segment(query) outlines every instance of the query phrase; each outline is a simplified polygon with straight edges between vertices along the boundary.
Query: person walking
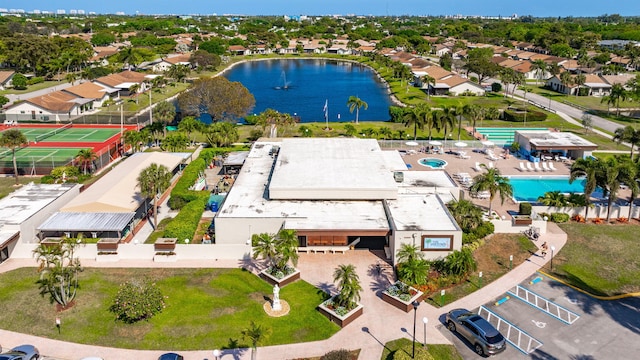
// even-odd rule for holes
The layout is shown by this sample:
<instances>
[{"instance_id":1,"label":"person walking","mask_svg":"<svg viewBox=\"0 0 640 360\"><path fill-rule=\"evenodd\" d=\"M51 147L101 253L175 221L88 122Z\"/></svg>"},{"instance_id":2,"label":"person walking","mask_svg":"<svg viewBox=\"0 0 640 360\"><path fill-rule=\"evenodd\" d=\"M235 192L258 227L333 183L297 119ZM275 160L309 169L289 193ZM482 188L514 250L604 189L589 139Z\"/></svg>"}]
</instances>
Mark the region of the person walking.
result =
<instances>
[{"instance_id":1,"label":"person walking","mask_svg":"<svg viewBox=\"0 0 640 360\"><path fill-rule=\"evenodd\" d=\"M547 242L544 242L541 246L541 251L542 257L546 257L547 251L548 251L548 247Z\"/></svg>"}]
</instances>

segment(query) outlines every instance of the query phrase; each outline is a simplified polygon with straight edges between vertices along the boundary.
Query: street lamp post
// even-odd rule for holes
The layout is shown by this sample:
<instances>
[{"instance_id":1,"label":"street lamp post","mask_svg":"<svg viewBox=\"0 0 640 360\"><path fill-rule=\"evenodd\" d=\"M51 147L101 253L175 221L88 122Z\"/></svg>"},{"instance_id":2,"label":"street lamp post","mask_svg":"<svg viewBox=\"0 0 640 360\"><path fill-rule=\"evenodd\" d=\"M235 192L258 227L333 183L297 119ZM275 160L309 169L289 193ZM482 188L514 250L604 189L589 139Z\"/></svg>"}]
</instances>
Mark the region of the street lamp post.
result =
<instances>
[{"instance_id":1,"label":"street lamp post","mask_svg":"<svg viewBox=\"0 0 640 360\"><path fill-rule=\"evenodd\" d=\"M512 269L513 261L513 255L510 255L509 259L510 263L510 264L509 268Z\"/></svg>"},{"instance_id":2,"label":"street lamp post","mask_svg":"<svg viewBox=\"0 0 640 360\"><path fill-rule=\"evenodd\" d=\"M213 351L213 355L215 359L215 360L219 360L219 357L221 354L220 350L216 349L214 350Z\"/></svg>"},{"instance_id":3,"label":"street lamp post","mask_svg":"<svg viewBox=\"0 0 640 360\"><path fill-rule=\"evenodd\" d=\"M556 247L552 245L550 248L551 250L551 257L550 262L551 270L553 273L553 260L555 248Z\"/></svg>"},{"instance_id":4,"label":"street lamp post","mask_svg":"<svg viewBox=\"0 0 640 360\"><path fill-rule=\"evenodd\" d=\"M414 301L412 304L414 309L414 320L412 346L412 359L416 358L415 357L415 343L416 327L416 323L417 309L419 305L419 303L418 301Z\"/></svg>"},{"instance_id":5,"label":"street lamp post","mask_svg":"<svg viewBox=\"0 0 640 360\"><path fill-rule=\"evenodd\" d=\"M424 345L426 348L427 344L427 327L428 319L427 317L423 317L422 322L423 320L424 328Z\"/></svg>"},{"instance_id":6,"label":"street lamp post","mask_svg":"<svg viewBox=\"0 0 640 360\"><path fill-rule=\"evenodd\" d=\"M481 289L482 285L482 279L483 273L481 270L479 273L479 286Z\"/></svg>"}]
</instances>

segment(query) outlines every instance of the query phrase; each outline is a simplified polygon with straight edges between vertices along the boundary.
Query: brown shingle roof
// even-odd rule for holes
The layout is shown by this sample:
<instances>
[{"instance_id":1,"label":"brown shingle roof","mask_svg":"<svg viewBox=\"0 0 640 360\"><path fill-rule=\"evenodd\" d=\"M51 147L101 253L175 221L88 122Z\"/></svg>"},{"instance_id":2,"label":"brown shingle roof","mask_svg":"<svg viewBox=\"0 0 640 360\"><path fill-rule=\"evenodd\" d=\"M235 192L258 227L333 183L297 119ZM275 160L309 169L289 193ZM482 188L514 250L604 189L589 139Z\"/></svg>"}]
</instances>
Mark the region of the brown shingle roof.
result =
<instances>
[{"instance_id":1,"label":"brown shingle roof","mask_svg":"<svg viewBox=\"0 0 640 360\"><path fill-rule=\"evenodd\" d=\"M441 79L448 76L452 74L451 72L439 66L432 66L424 70L430 76L437 80Z\"/></svg>"},{"instance_id":2,"label":"brown shingle roof","mask_svg":"<svg viewBox=\"0 0 640 360\"><path fill-rule=\"evenodd\" d=\"M123 72L102 77L100 77L94 81L99 82L111 87L114 87L120 84L128 82L141 83L145 80L145 74L140 73L131 71L123 71Z\"/></svg>"},{"instance_id":3,"label":"brown shingle roof","mask_svg":"<svg viewBox=\"0 0 640 360\"><path fill-rule=\"evenodd\" d=\"M9 80L15 73L15 71L0 71L0 84L3 84Z\"/></svg>"},{"instance_id":4,"label":"brown shingle roof","mask_svg":"<svg viewBox=\"0 0 640 360\"><path fill-rule=\"evenodd\" d=\"M61 91L56 91L45 95L32 98L24 100L27 102L35 105L41 108L55 112L70 112L76 104L73 100L78 98L70 93L68 93Z\"/></svg>"},{"instance_id":5,"label":"brown shingle roof","mask_svg":"<svg viewBox=\"0 0 640 360\"><path fill-rule=\"evenodd\" d=\"M63 90L77 96L87 99L101 99L105 96L106 92L105 92L103 87L90 82L86 82L81 84L67 88Z\"/></svg>"},{"instance_id":6,"label":"brown shingle roof","mask_svg":"<svg viewBox=\"0 0 640 360\"><path fill-rule=\"evenodd\" d=\"M165 58L164 61L165 61L172 64L177 64L183 62L189 62L191 54L181 54L179 55Z\"/></svg>"}]
</instances>

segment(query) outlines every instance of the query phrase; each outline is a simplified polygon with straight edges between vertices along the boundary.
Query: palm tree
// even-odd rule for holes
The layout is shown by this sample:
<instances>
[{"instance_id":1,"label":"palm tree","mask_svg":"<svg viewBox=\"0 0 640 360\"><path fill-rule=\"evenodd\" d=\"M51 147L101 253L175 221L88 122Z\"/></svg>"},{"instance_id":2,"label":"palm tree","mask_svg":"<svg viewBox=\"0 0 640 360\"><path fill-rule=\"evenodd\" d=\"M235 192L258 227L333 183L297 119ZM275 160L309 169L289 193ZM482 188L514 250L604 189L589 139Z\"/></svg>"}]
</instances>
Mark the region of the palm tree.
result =
<instances>
[{"instance_id":1,"label":"palm tree","mask_svg":"<svg viewBox=\"0 0 640 360\"><path fill-rule=\"evenodd\" d=\"M180 121L178 125L178 129L185 132L189 139L190 143L193 143L194 139L190 136L196 131L200 131L203 127L203 123L199 121L193 116L187 116Z\"/></svg>"},{"instance_id":2,"label":"palm tree","mask_svg":"<svg viewBox=\"0 0 640 360\"><path fill-rule=\"evenodd\" d=\"M534 60L532 64L531 69L535 71L536 79L536 85L538 85L539 81L541 81L545 74L547 70L547 64L541 59L536 59L538 60Z\"/></svg>"},{"instance_id":3,"label":"palm tree","mask_svg":"<svg viewBox=\"0 0 640 360\"><path fill-rule=\"evenodd\" d=\"M158 223L157 215L158 201L161 194L170 186L172 175L166 166L153 163L150 166L142 170L137 179L138 185L140 187L142 196L153 199L154 221L154 226L157 227Z\"/></svg>"},{"instance_id":4,"label":"palm tree","mask_svg":"<svg viewBox=\"0 0 640 360\"><path fill-rule=\"evenodd\" d=\"M142 55L139 49L134 48L130 46L120 50L117 55L117 59L124 64L128 66L129 70L133 67L140 63L144 60Z\"/></svg>"},{"instance_id":5,"label":"palm tree","mask_svg":"<svg viewBox=\"0 0 640 360\"><path fill-rule=\"evenodd\" d=\"M176 113L176 109L174 104L168 101L164 101L157 104L154 108L154 114L157 120L162 124L163 132L163 136L167 137L166 136L166 127L170 122L174 120Z\"/></svg>"},{"instance_id":6,"label":"palm tree","mask_svg":"<svg viewBox=\"0 0 640 360\"><path fill-rule=\"evenodd\" d=\"M252 360L255 360L257 355L257 347L259 343L267 337L269 333L268 329L262 326L257 324L252 320L249 327L240 331L244 339L248 339L251 343L252 352L251 357Z\"/></svg>"},{"instance_id":7,"label":"palm tree","mask_svg":"<svg viewBox=\"0 0 640 360\"><path fill-rule=\"evenodd\" d=\"M626 142L630 144L630 158L633 162L634 154L634 147L640 143L640 130L636 130L633 126L628 125L623 128L619 128L615 130L613 140L619 144L623 142Z\"/></svg>"},{"instance_id":8,"label":"palm tree","mask_svg":"<svg viewBox=\"0 0 640 360\"><path fill-rule=\"evenodd\" d=\"M239 133L238 135L237 125L229 122L223 121L219 121L211 124L203 130L209 144L214 147L218 147L227 146L239 140Z\"/></svg>"},{"instance_id":9,"label":"palm tree","mask_svg":"<svg viewBox=\"0 0 640 360\"><path fill-rule=\"evenodd\" d=\"M270 132L269 137L274 138L278 136L278 127L282 126L287 127L293 125L295 122L293 118L290 114L286 113L281 113L274 109L268 108L258 115L256 124L262 127L263 134L267 126L270 126Z\"/></svg>"},{"instance_id":10,"label":"palm tree","mask_svg":"<svg viewBox=\"0 0 640 360\"><path fill-rule=\"evenodd\" d=\"M285 273L289 263L292 263L294 267L297 266L299 256L297 251L298 245L298 240L296 230L281 229L277 234L269 234L265 233L252 235L253 259L261 258L267 261L272 272L281 272Z\"/></svg>"},{"instance_id":11,"label":"palm tree","mask_svg":"<svg viewBox=\"0 0 640 360\"><path fill-rule=\"evenodd\" d=\"M345 265L343 264L334 270L333 281L338 283L338 294L336 297L336 302L338 306L342 306L349 310L351 310L356 307L357 303L360 299L360 293L362 289L359 281L359 277L353 264Z\"/></svg>"},{"instance_id":12,"label":"palm tree","mask_svg":"<svg viewBox=\"0 0 640 360\"><path fill-rule=\"evenodd\" d=\"M5 131L1 133L0 138L0 147L4 147L9 148L12 152L12 159L14 171L15 183L17 185L19 185L18 172L16 154L17 150L24 146L28 145L28 140L24 134L19 130L15 129L11 129Z\"/></svg>"},{"instance_id":13,"label":"palm tree","mask_svg":"<svg viewBox=\"0 0 640 360\"><path fill-rule=\"evenodd\" d=\"M67 73L65 76L65 80L71 84L73 86L75 81L77 80L77 74L73 73Z\"/></svg>"},{"instance_id":14,"label":"palm tree","mask_svg":"<svg viewBox=\"0 0 640 360\"><path fill-rule=\"evenodd\" d=\"M133 153L134 153L140 150L140 145L143 139L142 137L142 133L138 131L134 130L128 130L123 134L124 143L130 146L131 148Z\"/></svg>"},{"instance_id":15,"label":"palm tree","mask_svg":"<svg viewBox=\"0 0 640 360\"><path fill-rule=\"evenodd\" d=\"M280 270L285 269L290 262L296 268L298 261L299 257L298 250L298 239L296 230L286 229L281 229L278 233L276 238L278 249L278 257L279 255L277 266Z\"/></svg>"},{"instance_id":16,"label":"palm tree","mask_svg":"<svg viewBox=\"0 0 640 360\"><path fill-rule=\"evenodd\" d=\"M628 91L624 88L622 84L613 84L609 95L604 97L600 102L606 102L609 104L615 104L616 108L616 116L619 116L620 102L629 99L629 95Z\"/></svg>"},{"instance_id":17,"label":"palm tree","mask_svg":"<svg viewBox=\"0 0 640 360\"><path fill-rule=\"evenodd\" d=\"M567 94L571 95L571 91L570 86L573 85L573 78L569 72L564 72L560 74L560 78L559 79L562 85L563 85L568 89Z\"/></svg>"},{"instance_id":18,"label":"palm tree","mask_svg":"<svg viewBox=\"0 0 640 360\"><path fill-rule=\"evenodd\" d=\"M262 233L260 234L252 234L253 259L261 258L265 260L269 263L269 266L275 268L277 262L278 248L275 234Z\"/></svg>"},{"instance_id":19,"label":"palm tree","mask_svg":"<svg viewBox=\"0 0 640 360\"><path fill-rule=\"evenodd\" d=\"M436 79L427 74L423 76L422 75L421 81L425 84L427 84L427 89L428 99L430 99L430 96L431 92L429 86L429 85L433 84L435 87L436 81Z\"/></svg>"},{"instance_id":20,"label":"palm tree","mask_svg":"<svg viewBox=\"0 0 640 360\"><path fill-rule=\"evenodd\" d=\"M468 104L463 107L463 111L465 115L470 121L472 125L473 130L474 134L476 131L476 127L477 121L482 119L484 114L484 110L480 105L474 104Z\"/></svg>"},{"instance_id":21,"label":"palm tree","mask_svg":"<svg viewBox=\"0 0 640 360\"><path fill-rule=\"evenodd\" d=\"M139 102L138 92L140 89L140 85L138 84L134 84L130 86L129 89L130 96L135 96L136 100L136 104L140 103Z\"/></svg>"},{"instance_id":22,"label":"palm tree","mask_svg":"<svg viewBox=\"0 0 640 360\"><path fill-rule=\"evenodd\" d=\"M356 113L356 117L355 122L357 125L359 121L359 114L360 108L368 109L368 104L357 96L350 96L347 102L347 106L349 106L349 110L351 114L355 109Z\"/></svg>"},{"instance_id":23,"label":"palm tree","mask_svg":"<svg viewBox=\"0 0 640 360\"><path fill-rule=\"evenodd\" d=\"M592 157L582 158L576 160L571 166L569 182L570 184L578 178L585 177L584 193L586 206L585 211L585 220L588 216L588 211L590 204L590 199L591 195L595 190L597 186L598 173L601 166L600 160Z\"/></svg>"},{"instance_id":24,"label":"palm tree","mask_svg":"<svg viewBox=\"0 0 640 360\"><path fill-rule=\"evenodd\" d=\"M95 160L99 157L98 156L93 149L90 148L84 149L79 150L78 154L77 154L75 159L80 163L82 164L83 168L83 172L86 176L87 172L87 166L88 164L92 165L94 160Z\"/></svg>"},{"instance_id":25,"label":"palm tree","mask_svg":"<svg viewBox=\"0 0 640 360\"><path fill-rule=\"evenodd\" d=\"M586 76L583 74L579 74L574 77L574 82L577 86L576 93L576 97L579 95L581 87L585 84L586 80Z\"/></svg>"},{"instance_id":26,"label":"palm tree","mask_svg":"<svg viewBox=\"0 0 640 360\"><path fill-rule=\"evenodd\" d=\"M485 173L475 176L473 180L473 184L470 188L470 192L489 191L490 195L489 214L490 217L492 213L492 203L497 193L500 193L501 204L503 204L506 198L513 196L513 187L509 182L509 178L502 176L499 170L495 168L488 168L485 164L480 165L486 169Z\"/></svg>"},{"instance_id":27,"label":"palm tree","mask_svg":"<svg viewBox=\"0 0 640 360\"><path fill-rule=\"evenodd\" d=\"M559 191L551 191L546 193L542 196L538 197L537 201L546 206L555 207L563 207L567 205L567 199L565 195Z\"/></svg>"},{"instance_id":28,"label":"palm tree","mask_svg":"<svg viewBox=\"0 0 640 360\"><path fill-rule=\"evenodd\" d=\"M621 160L615 157L608 158L600 169L601 173L601 179L602 183L601 186L606 189L608 196L607 214L606 221L610 222L611 209L617 198L617 194L620 188L620 184L624 182L628 183L635 180L634 164L629 160Z\"/></svg>"},{"instance_id":29,"label":"palm tree","mask_svg":"<svg viewBox=\"0 0 640 360\"><path fill-rule=\"evenodd\" d=\"M478 227L483 221L482 216L483 214L482 209L477 206L468 200L461 199L457 201L452 201L447 204L447 207L458 225L460 226L463 232L467 233Z\"/></svg>"},{"instance_id":30,"label":"palm tree","mask_svg":"<svg viewBox=\"0 0 640 360\"><path fill-rule=\"evenodd\" d=\"M453 107L444 106L442 109L436 111L435 117L436 119L436 128L443 131L443 135L445 140L447 139L447 135L449 130L454 128L456 119L455 116L455 108Z\"/></svg>"},{"instance_id":31,"label":"palm tree","mask_svg":"<svg viewBox=\"0 0 640 360\"><path fill-rule=\"evenodd\" d=\"M630 168L629 179L625 179L625 182L631 191L629 205L629 213L627 218L631 220L632 212L633 208L634 208L633 204L635 200L640 192L639 175L640 177L640 163L636 162L633 162L634 166Z\"/></svg>"},{"instance_id":32,"label":"palm tree","mask_svg":"<svg viewBox=\"0 0 640 360\"><path fill-rule=\"evenodd\" d=\"M425 119L422 111L420 107L414 107L407 111L403 117L405 127L409 127L409 126L413 125L414 129L414 141L417 140L417 129L423 129L425 124Z\"/></svg>"},{"instance_id":33,"label":"palm tree","mask_svg":"<svg viewBox=\"0 0 640 360\"><path fill-rule=\"evenodd\" d=\"M402 243L396 255L397 262L410 262L416 260L420 260L424 258L424 254L420 250L420 248L416 245L406 243Z\"/></svg>"},{"instance_id":34,"label":"palm tree","mask_svg":"<svg viewBox=\"0 0 640 360\"><path fill-rule=\"evenodd\" d=\"M398 278L406 284L415 285L422 285L427 282L428 274L430 268L429 264L426 260L422 259L418 259L410 261L402 262L398 262L397 267Z\"/></svg>"}]
</instances>

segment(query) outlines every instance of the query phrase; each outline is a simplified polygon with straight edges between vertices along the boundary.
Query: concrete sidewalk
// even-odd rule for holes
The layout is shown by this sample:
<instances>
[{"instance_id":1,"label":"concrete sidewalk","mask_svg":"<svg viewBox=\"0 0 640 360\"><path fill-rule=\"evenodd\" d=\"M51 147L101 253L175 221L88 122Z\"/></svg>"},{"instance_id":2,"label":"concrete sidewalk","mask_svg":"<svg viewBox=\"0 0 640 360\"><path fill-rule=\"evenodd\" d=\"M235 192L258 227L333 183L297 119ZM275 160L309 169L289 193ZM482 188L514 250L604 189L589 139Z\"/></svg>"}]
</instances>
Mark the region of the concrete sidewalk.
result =
<instances>
[{"instance_id":1,"label":"concrete sidewalk","mask_svg":"<svg viewBox=\"0 0 640 360\"><path fill-rule=\"evenodd\" d=\"M385 342L403 337L410 338L413 331L413 312L405 313L392 307L380 299L380 294L394 279L393 269L387 263L381 275L372 269L381 258L372 252L355 250L344 254L301 254L299 265L303 279L320 288L335 292L331 279L334 268L341 263L351 263L356 266L363 288L361 303L366 307L362 316L330 338L322 341L258 348L257 358L263 360L292 359L319 356L333 349L361 349L360 359L379 359ZM416 341L424 338L423 316L428 319L427 334L427 343L449 343L438 329L442 324L443 315L451 309L461 307L473 309L497 298L544 266L551 257L543 258L537 253L498 280L487 285L464 298L440 308L435 307L423 302L416 311L417 321ZM71 343L1 330L0 337L5 348L27 343L36 345L43 354L59 359L71 360L89 356L100 356L107 360L155 360L164 351L150 351L118 349ZM211 261L179 261L175 263L155 263L151 261L131 261L112 263L98 263L94 261L82 261L85 267L211 267ZM555 245L556 253L564 246L567 236L554 223L548 223L548 231L535 243L539 246L546 241L550 247ZM37 265L33 259L11 259L0 265L0 273L21 267ZM247 349L224 350L221 359L251 359L251 352ZM212 349L198 351L179 351L188 360L212 359ZM238 260L218 260L215 267L228 268L241 266ZM171 349L168 343L167 351Z\"/></svg>"}]
</instances>

